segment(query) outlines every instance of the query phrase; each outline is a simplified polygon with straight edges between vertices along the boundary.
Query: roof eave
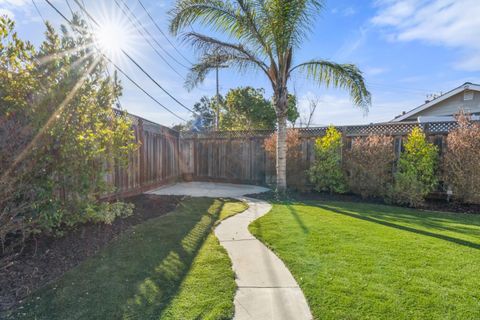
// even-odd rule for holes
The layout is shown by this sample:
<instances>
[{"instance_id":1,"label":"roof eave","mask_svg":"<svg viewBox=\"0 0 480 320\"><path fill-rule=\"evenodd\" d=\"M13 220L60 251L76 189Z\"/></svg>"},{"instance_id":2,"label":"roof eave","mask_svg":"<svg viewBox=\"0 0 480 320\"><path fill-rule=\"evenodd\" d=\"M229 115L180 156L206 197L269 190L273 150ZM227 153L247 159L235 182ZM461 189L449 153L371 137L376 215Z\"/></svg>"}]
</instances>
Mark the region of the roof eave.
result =
<instances>
[{"instance_id":1,"label":"roof eave","mask_svg":"<svg viewBox=\"0 0 480 320\"><path fill-rule=\"evenodd\" d=\"M399 122L414 116L420 112L425 110L463 91L468 90L480 91L480 85L470 83L466 83L444 94L439 97L412 110L390 121L391 122Z\"/></svg>"}]
</instances>

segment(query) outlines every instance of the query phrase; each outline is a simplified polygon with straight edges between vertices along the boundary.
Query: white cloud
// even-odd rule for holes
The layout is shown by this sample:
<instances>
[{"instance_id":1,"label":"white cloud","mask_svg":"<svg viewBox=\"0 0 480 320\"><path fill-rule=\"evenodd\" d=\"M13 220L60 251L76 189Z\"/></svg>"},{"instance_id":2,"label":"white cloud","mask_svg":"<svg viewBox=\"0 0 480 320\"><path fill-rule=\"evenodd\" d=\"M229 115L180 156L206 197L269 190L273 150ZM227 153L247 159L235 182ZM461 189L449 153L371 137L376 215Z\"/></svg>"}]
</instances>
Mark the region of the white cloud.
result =
<instances>
[{"instance_id":1,"label":"white cloud","mask_svg":"<svg viewBox=\"0 0 480 320\"><path fill-rule=\"evenodd\" d=\"M21 6L25 5L28 1L29 0L0 0L0 4L3 5L17 6Z\"/></svg>"},{"instance_id":2,"label":"white cloud","mask_svg":"<svg viewBox=\"0 0 480 320\"><path fill-rule=\"evenodd\" d=\"M0 0L0 16L2 15L6 15L12 19L13 20L15 20L15 14L17 14L17 16L21 16L20 12L24 12L25 10L29 10L29 6L26 5L32 3L28 0Z\"/></svg>"},{"instance_id":3,"label":"white cloud","mask_svg":"<svg viewBox=\"0 0 480 320\"><path fill-rule=\"evenodd\" d=\"M356 13L356 12L355 8L351 7L348 7L344 9L342 13L343 13L343 15L347 17L350 16L355 15Z\"/></svg>"},{"instance_id":4,"label":"white cloud","mask_svg":"<svg viewBox=\"0 0 480 320\"><path fill-rule=\"evenodd\" d=\"M14 14L10 10L2 8L0 8L0 16L6 16L13 20L14 18Z\"/></svg>"},{"instance_id":5,"label":"white cloud","mask_svg":"<svg viewBox=\"0 0 480 320\"><path fill-rule=\"evenodd\" d=\"M354 7L350 6L342 8L340 8L336 7L330 10L332 11L329 11L333 14L337 14L338 13L345 17L348 17L356 14L357 12L357 11Z\"/></svg>"},{"instance_id":6,"label":"white cloud","mask_svg":"<svg viewBox=\"0 0 480 320\"><path fill-rule=\"evenodd\" d=\"M374 76L386 73L387 71L388 73L388 69L379 67L368 67L364 69L364 73L369 76Z\"/></svg>"},{"instance_id":7,"label":"white cloud","mask_svg":"<svg viewBox=\"0 0 480 320\"><path fill-rule=\"evenodd\" d=\"M379 9L378 14L371 20L373 25L391 27L391 39L399 41L409 41L418 40L437 45L441 45L462 50L464 57L463 61L457 62L456 67L471 71L480 71L480 65L480 30L480 0L384 0L376 2Z\"/></svg>"}]
</instances>

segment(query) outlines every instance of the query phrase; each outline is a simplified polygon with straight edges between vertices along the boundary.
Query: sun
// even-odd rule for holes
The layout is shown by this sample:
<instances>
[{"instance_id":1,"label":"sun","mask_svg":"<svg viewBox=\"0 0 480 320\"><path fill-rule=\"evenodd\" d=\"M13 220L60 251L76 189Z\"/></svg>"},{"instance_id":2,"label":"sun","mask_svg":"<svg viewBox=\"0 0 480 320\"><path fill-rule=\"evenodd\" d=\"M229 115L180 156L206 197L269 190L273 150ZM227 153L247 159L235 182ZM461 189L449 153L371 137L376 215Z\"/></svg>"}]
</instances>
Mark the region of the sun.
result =
<instances>
[{"instance_id":1,"label":"sun","mask_svg":"<svg viewBox=\"0 0 480 320\"><path fill-rule=\"evenodd\" d=\"M96 20L98 21L96 28L94 30L95 45L100 52L102 54L114 61L119 62L122 58L124 52L128 52L135 51L136 47L134 44L138 39L134 39L135 31L127 19L121 14L115 10L103 8L99 10L99 13Z\"/></svg>"},{"instance_id":2,"label":"sun","mask_svg":"<svg viewBox=\"0 0 480 320\"><path fill-rule=\"evenodd\" d=\"M106 23L99 28L97 35L97 40L100 50L106 53L113 53L117 54L120 53L124 46L123 40L122 33L120 26L110 23Z\"/></svg>"},{"instance_id":3,"label":"sun","mask_svg":"<svg viewBox=\"0 0 480 320\"><path fill-rule=\"evenodd\" d=\"M129 35L128 30L121 25L110 21L106 22L99 27L96 33L96 38L97 46L101 52L112 58L118 57L122 52L122 50L127 50L129 46Z\"/></svg>"}]
</instances>

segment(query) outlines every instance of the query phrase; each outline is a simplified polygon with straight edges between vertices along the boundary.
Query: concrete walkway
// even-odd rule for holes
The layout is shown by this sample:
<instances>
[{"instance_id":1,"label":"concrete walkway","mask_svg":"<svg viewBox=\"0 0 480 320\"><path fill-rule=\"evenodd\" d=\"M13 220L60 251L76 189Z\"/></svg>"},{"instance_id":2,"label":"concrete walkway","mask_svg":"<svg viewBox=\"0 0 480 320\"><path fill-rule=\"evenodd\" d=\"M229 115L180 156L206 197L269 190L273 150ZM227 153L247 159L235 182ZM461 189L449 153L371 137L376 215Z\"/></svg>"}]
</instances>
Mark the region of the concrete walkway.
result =
<instances>
[{"instance_id":1,"label":"concrete walkway","mask_svg":"<svg viewBox=\"0 0 480 320\"><path fill-rule=\"evenodd\" d=\"M313 319L305 298L301 290L293 277L282 261L271 251L267 248L248 231L248 225L253 221L269 212L271 208L270 204L264 201L245 197L244 195L263 192L269 190L258 186L212 183L191 182L193 183L182 183L153 190L148 193L163 195L181 195L236 198L245 202L250 206L247 210L223 221L215 228L215 233L221 244L227 251L231 259L238 289L235 296L235 315L234 319L239 320L249 319L262 320L274 320L281 319L290 320Z\"/></svg>"}]
</instances>

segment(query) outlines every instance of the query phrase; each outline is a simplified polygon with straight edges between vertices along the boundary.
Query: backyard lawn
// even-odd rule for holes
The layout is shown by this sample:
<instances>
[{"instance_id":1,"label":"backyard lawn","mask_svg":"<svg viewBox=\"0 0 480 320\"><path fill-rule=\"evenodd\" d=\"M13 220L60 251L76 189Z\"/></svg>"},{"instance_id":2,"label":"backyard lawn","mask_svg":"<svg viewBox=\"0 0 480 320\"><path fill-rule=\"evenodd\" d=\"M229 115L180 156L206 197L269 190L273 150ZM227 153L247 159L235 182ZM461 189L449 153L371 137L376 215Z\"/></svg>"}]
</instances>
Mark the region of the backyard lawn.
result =
<instances>
[{"instance_id":1,"label":"backyard lawn","mask_svg":"<svg viewBox=\"0 0 480 320\"><path fill-rule=\"evenodd\" d=\"M155 218L133 228L131 232L126 233L100 253L66 274L61 280L33 294L12 318L20 319L230 319L234 311L233 299L236 287L230 261L227 254L211 231L214 224L223 219L246 209L246 204L233 200L198 198L191 198L182 202L176 210L166 216Z\"/></svg>"},{"instance_id":2,"label":"backyard lawn","mask_svg":"<svg viewBox=\"0 0 480 320\"><path fill-rule=\"evenodd\" d=\"M276 252L286 264L302 288L315 318L322 319L480 319L480 215L470 215L429 212L380 205L338 202L313 202L275 204L271 212L251 224L250 230Z\"/></svg>"}]
</instances>

